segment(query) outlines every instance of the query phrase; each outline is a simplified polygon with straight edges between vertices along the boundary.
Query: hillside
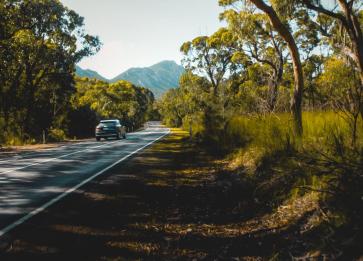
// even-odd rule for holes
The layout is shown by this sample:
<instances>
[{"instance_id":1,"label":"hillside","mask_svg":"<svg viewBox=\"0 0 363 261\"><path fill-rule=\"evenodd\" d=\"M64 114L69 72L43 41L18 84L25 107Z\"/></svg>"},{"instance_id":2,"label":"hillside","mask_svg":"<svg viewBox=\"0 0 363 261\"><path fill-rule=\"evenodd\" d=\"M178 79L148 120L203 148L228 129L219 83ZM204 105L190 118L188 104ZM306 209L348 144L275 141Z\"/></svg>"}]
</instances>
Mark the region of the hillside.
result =
<instances>
[{"instance_id":1,"label":"hillside","mask_svg":"<svg viewBox=\"0 0 363 261\"><path fill-rule=\"evenodd\" d=\"M103 81L107 81L109 80L105 78L95 71L88 69L82 69L81 67L77 66L76 67L76 74L81 77L93 78L98 79Z\"/></svg>"},{"instance_id":2,"label":"hillside","mask_svg":"<svg viewBox=\"0 0 363 261\"><path fill-rule=\"evenodd\" d=\"M77 66L76 74L82 77L95 78L106 81L111 82L116 82L120 80L125 80L131 82L136 85L146 87L150 89L154 93L155 97L159 97L170 88L174 88L179 86L179 79L183 72L184 72L184 68L180 65L173 61L163 61L149 67L141 68L132 68L120 74L114 78L109 80L103 77L96 72L91 70L84 70Z\"/></svg>"},{"instance_id":3,"label":"hillside","mask_svg":"<svg viewBox=\"0 0 363 261\"><path fill-rule=\"evenodd\" d=\"M150 89L154 93L155 97L159 97L166 91L171 88L178 87L179 85L179 79L181 75L184 71L184 68L173 61L164 61L149 67L143 68L132 68L122 73L111 80L113 82L120 80L126 80L131 82L137 85L146 87Z\"/></svg>"}]
</instances>

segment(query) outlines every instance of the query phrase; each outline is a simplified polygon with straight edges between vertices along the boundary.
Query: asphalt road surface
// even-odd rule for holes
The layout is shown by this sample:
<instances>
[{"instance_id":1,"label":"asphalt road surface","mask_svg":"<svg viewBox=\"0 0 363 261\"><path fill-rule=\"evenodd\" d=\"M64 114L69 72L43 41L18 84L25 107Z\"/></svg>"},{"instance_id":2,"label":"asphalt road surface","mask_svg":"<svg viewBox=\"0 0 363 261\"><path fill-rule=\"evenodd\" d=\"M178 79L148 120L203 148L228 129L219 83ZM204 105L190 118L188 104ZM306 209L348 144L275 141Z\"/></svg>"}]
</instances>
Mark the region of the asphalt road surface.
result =
<instances>
[{"instance_id":1,"label":"asphalt road surface","mask_svg":"<svg viewBox=\"0 0 363 261\"><path fill-rule=\"evenodd\" d=\"M123 140L111 140L98 142L94 141L83 142L51 149L37 151L23 154L0 160L0 237L36 214L40 212L89 181L98 176L117 164L122 164L121 162L169 133L169 129L162 127L159 122L149 122L146 129L138 132L127 134L127 139Z\"/></svg>"}]
</instances>

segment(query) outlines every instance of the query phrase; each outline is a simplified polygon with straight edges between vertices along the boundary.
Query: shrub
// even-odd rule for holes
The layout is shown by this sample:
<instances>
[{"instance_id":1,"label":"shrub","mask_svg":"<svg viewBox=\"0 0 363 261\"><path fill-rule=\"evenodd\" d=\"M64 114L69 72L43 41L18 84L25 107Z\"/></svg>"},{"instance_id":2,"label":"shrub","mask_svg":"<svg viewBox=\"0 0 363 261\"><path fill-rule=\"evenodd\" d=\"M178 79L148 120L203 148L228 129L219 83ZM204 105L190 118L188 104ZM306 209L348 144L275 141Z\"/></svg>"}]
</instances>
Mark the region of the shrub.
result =
<instances>
[{"instance_id":1,"label":"shrub","mask_svg":"<svg viewBox=\"0 0 363 261\"><path fill-rule=\"evenodd\" d=\"M66 138L65 132L63 130L55 128L51 128L48 135L48 140L54 142L64 141Z\"/></svg>"}]
</instances>

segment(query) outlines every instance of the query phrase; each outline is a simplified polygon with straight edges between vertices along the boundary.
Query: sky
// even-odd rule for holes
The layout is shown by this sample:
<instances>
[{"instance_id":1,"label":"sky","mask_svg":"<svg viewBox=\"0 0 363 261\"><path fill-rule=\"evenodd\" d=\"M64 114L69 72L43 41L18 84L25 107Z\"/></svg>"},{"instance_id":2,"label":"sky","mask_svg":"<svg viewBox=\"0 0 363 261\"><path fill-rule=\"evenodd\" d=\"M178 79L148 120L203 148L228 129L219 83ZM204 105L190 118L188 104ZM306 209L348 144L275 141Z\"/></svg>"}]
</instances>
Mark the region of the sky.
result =
<instances>
[{"instance_id":1,"label":"sky","mask_svg":"<svg viewBox=\"0 0 363 261\"><path fill-rule=\"evenodd\" d=\"M60 0L64 5L72 9L85 18L85 28L87 33L98 36L103 44L100 51L96 55L82 60L79 64L82 68L95 70L106 78L112 78L132 67L146 67L164 60L173 60L180 64L182 56L179 50L183 43L201 35L210 35L223 25L218 18L223 9L218 6L218 0L101 0Z\"/></svg>"}]
</instances>

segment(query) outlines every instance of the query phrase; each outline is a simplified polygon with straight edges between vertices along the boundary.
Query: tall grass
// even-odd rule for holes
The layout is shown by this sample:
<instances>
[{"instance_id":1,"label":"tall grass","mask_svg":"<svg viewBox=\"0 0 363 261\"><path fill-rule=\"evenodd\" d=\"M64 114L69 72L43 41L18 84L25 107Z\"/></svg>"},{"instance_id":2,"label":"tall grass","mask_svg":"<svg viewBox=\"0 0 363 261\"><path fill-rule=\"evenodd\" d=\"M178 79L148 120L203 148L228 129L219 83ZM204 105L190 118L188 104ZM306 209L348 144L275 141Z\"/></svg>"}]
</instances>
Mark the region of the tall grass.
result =
<instances>
[{"instance_id":1,"label":"tall grass","mask_svg":"<svg viewBox=\"0 0 363 261\"><path fill-rule=\"evenodd\" d=\"M234 116L228 123L226 136L229 143L235 144L236 152L230 156L232 168L244 168L246 174L254 180L258 188L265 188L267 201L273 201L279 203L289 195L293 197L308 190L319 191L325 191L319 196L322 201L327 202L329 197L331 202L339 202L340 212L352 219L363 216L363 210L350 213L355 208L350 202L359 202L361 198L361 190L362 182L361 173L363 165L363 121L359 118L356 142L352 142L352 133L351 126L347 120L338 113L330 111L320 112L303 112L303 134L301 138L296 138L292 129L293 121L289 114L268 115L259 117Z\"/></svg>"},{"instance_id":2,"label":"tall grass","mask_svg":"<svg viewBox=\"0 0 363 261\"><path fill-rule=\"evenodd\" d=\"M266 152L269 152L296 149L294 150L309 149L313 149L328 153L336 153L343 148L350 148L352 136L350 127L347 121L338 112L303 112L303 136L300 138L295 137L293 133L293 123L291 115L287 113L279 114L273 114L257 117L236 116L232 118L228 123L226 132L229 142L242 146L251 146L258 147ZM363 132L362 128L358 128L358 133L356 142L356 146L361 148L363 145ZM362 121L360 118L359 126L362 126Z\"/></svg>"},{"instance_id":3,"label":"tall grass","mask_svg":"<svg viewBox=\"0 0 363 261\"><path fill-rule=\"evenodd\" d=\"M293 119L289 113L259 115L253 116L235 115L227 120L225 126L217 120L214 125L217 131L204 128L202 118L193 120L193 132L201 132L203 139L212 137L218 147L211 148L217 151L221 147L232 148L232 152L224 150L223 152L228 152L228 170L241 176L251 188L251 196L256 204L256 209L277 209L284 202L293 202L308 192L313 196L310 203L319 205L319 211L324 209L324 221L321 220L314 225L323 231L328 227L330 231L344 231L344 227L350 229L354 227L355 231L362 231L361 221L363 216L362 199L363 180L362 176L363 162L363 119L359 118L356 141L352 142L352 127L350 122L341 114L331 111L303 112L303 137L295 137L293 129Z\"/></svg>"}]
</instances>

